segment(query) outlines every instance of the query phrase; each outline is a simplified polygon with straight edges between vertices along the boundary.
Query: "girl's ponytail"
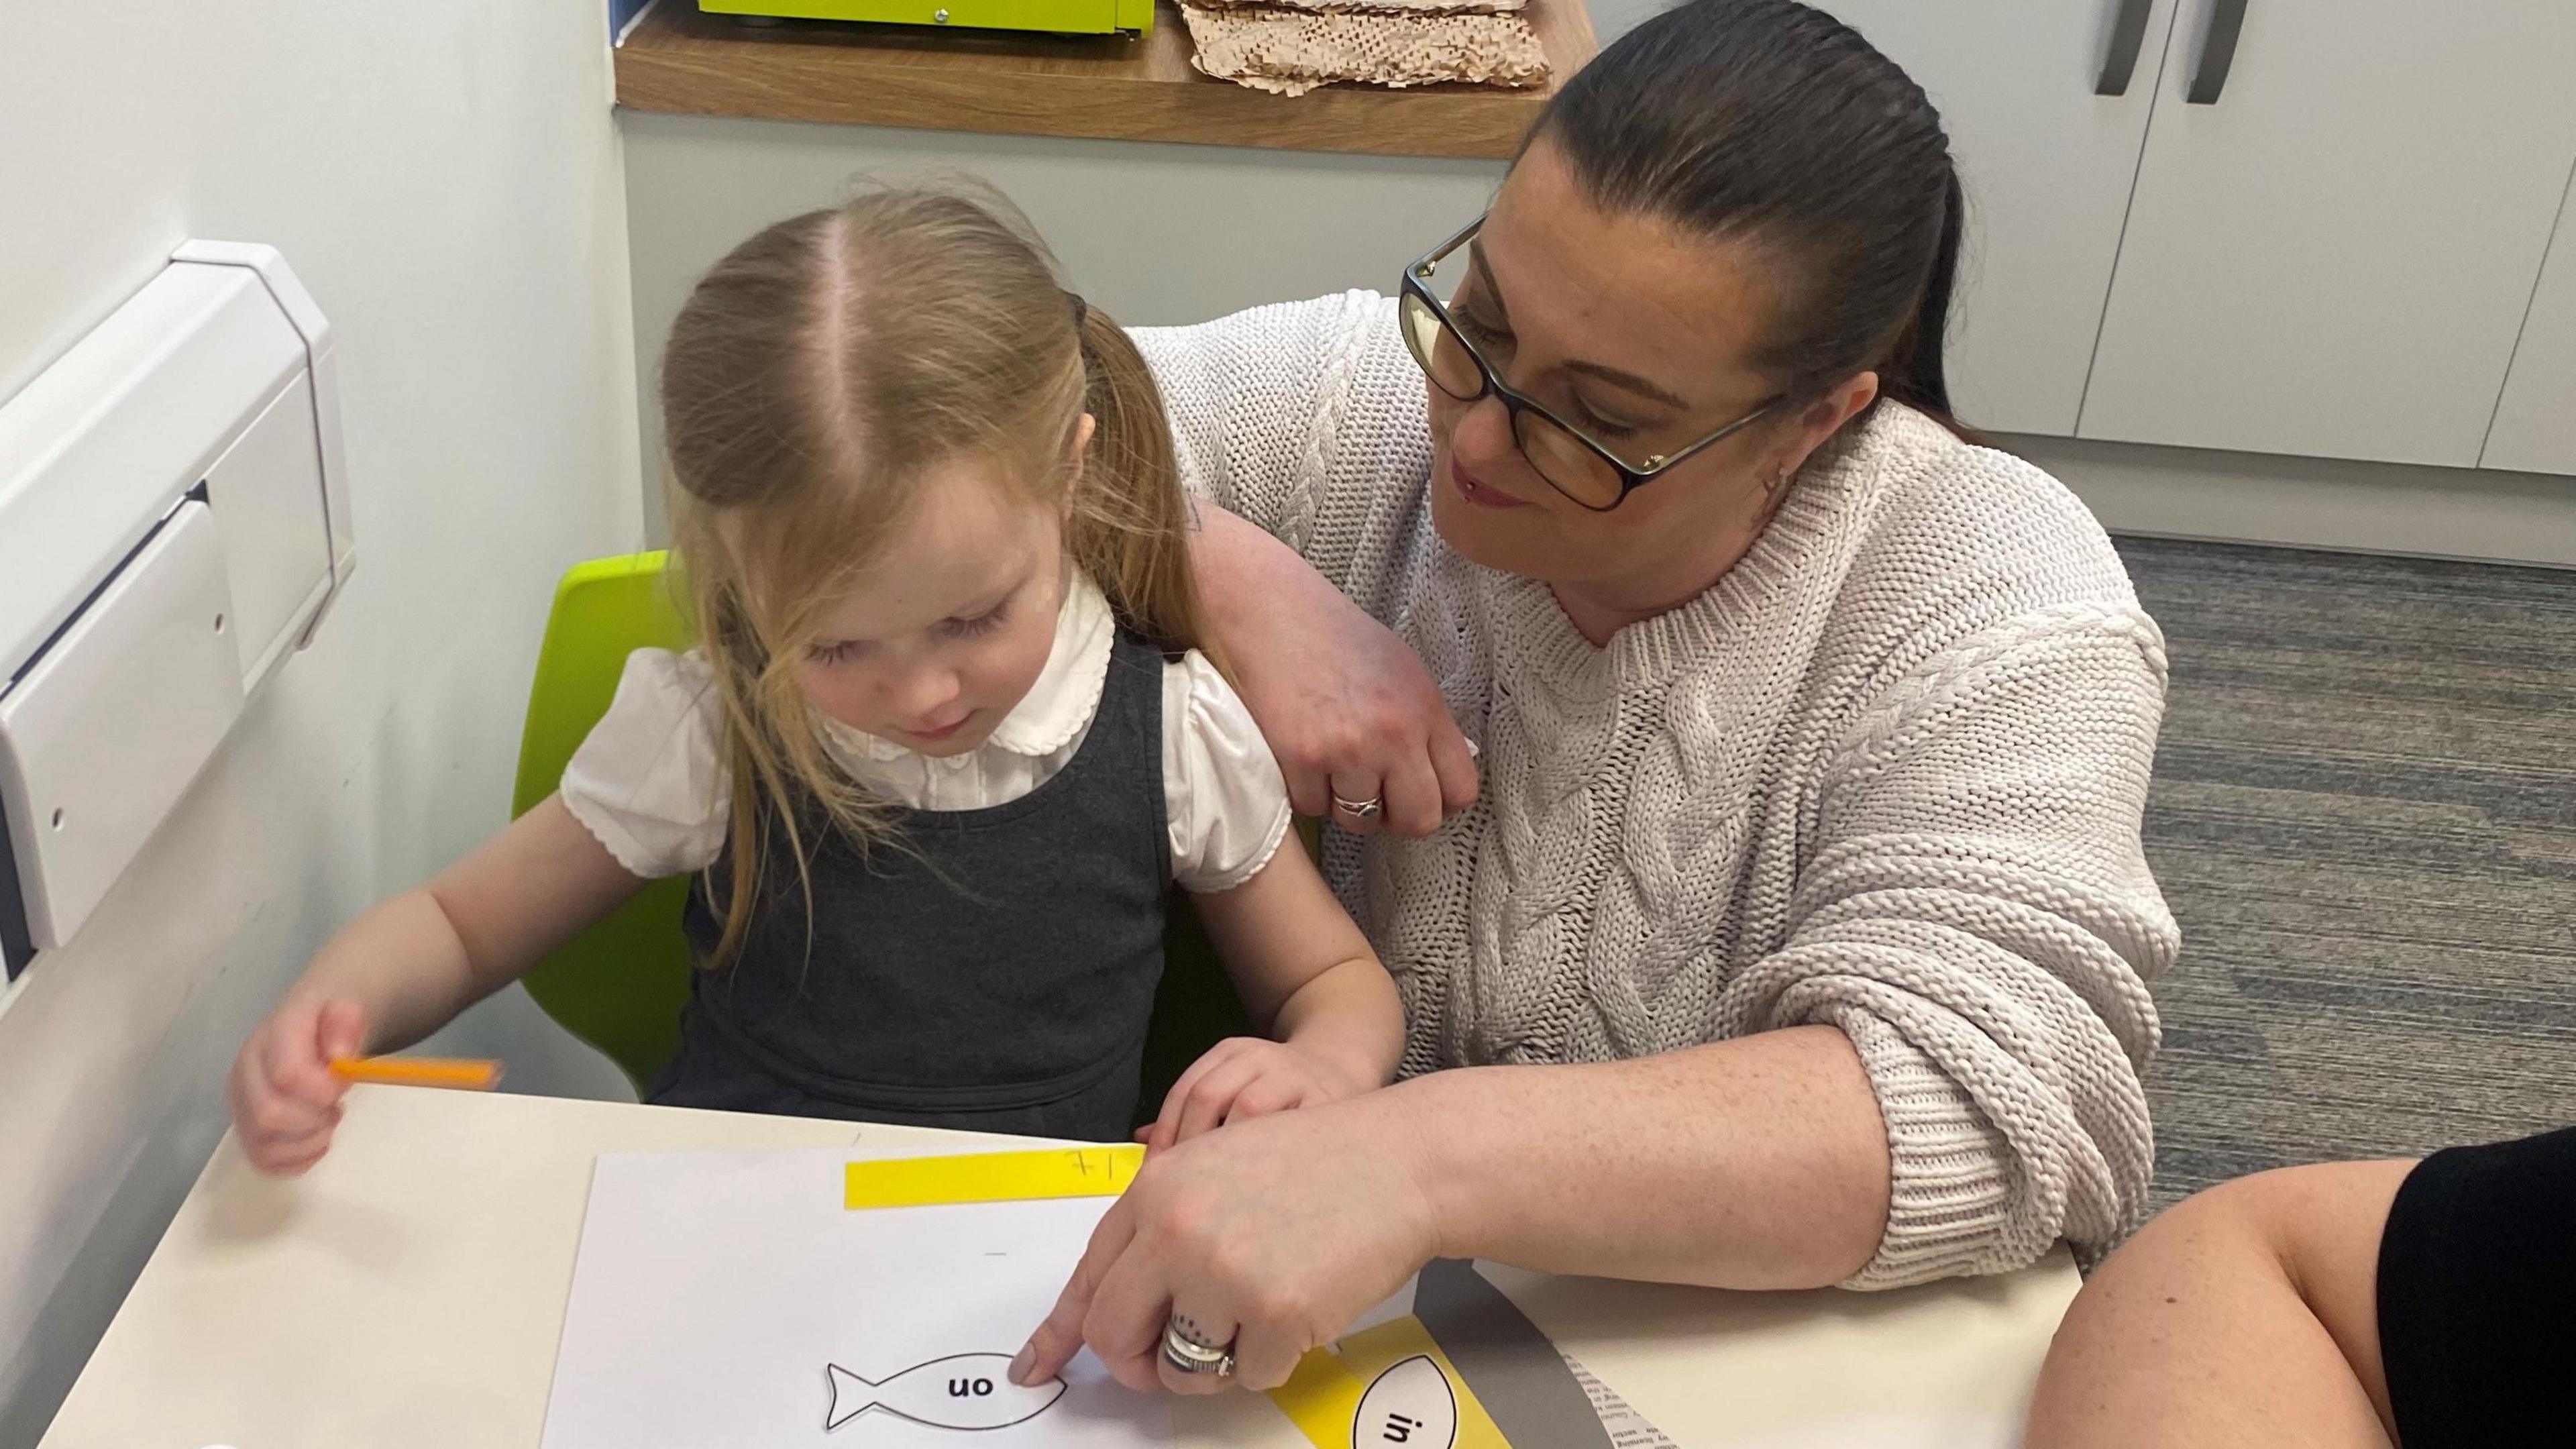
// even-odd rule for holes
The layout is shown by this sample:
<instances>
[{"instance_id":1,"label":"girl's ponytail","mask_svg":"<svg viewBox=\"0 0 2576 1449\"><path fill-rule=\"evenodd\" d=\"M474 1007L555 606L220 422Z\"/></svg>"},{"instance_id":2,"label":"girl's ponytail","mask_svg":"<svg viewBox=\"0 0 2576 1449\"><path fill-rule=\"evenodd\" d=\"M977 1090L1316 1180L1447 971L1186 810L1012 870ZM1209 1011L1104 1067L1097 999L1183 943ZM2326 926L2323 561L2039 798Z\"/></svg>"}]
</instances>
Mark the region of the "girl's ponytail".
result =
<instances>
[{"instance_id":1,"label":"girl's ponytail","mask_svg":"<svg viewBox=\"0 0 2576 1449\"><path fill-rule=\"evenodd\" d=\"M1222 666L1205 629L1187 546L1194 522L1158 385L1132 340L1111 317L1075 298L1073 304L1086 380L1084 405L1096 424L1070 510L1066 536L1068 553L1098 582L1128 627L1168 650L1197 649Z\"/></svg>"}]
</instances>

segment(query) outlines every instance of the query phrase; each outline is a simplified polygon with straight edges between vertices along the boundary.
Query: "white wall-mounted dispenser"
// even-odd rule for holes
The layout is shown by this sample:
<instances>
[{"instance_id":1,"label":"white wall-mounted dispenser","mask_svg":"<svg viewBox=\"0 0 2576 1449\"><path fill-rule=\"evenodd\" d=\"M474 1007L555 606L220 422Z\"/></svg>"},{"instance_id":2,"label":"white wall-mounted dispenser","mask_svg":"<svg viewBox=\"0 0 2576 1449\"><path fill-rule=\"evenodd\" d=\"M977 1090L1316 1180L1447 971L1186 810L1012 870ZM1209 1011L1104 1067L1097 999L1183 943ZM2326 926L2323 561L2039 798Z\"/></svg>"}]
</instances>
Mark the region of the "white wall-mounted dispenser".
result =
<instances>
[{"instance_id":1,"label":"white wall-mounted dispenser","mask_svg":"<svg viewBox=\"0 0 2576 1449\"><path fill-rule=\"evenodd\" d=\"M276 250L263 245L189 241L147 285L0 408L0 962L13 980L35 954L68 942L216 751L252 695L310 635L355 563L328 322Z\"/></svg>"}]
</instances>

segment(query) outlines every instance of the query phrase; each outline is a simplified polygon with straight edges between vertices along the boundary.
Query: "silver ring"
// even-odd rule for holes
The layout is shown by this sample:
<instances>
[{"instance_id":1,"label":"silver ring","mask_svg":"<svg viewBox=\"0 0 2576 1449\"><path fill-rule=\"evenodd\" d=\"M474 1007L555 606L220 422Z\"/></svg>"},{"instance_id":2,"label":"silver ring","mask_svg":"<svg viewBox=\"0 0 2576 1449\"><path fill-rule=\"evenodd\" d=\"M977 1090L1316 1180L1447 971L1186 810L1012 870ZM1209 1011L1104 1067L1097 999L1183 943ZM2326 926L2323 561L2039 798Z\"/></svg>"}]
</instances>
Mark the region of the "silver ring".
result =
<instances>
[{"instance_id":1,"label":"silver ring","mask_svg":"<svg viewBox=\"0 0 2576 1449\"><path fill-rule=\"evenodd\" d=\"M1189 1335L1176 1318L1168 1320L1162 1335L1162 1351L1165 1361L1178 1371L1188 1375L1213 1374L1220 1377L1231 1376L1235 1370L1235 1358L1230 1346L1213 1346L1200 1343Z\"/></svg>"},{"instance_id":2,"label":"silver ring","mask_svg":"<svg viewBox=\"0 0 2576 1449\"><path fill-rule=\"evenodd\" d=\"M1334 794L1332 798L1334 806L1357 820L1366 820L1376 817L1383 811L1383 796L1373 796L1363 801L1351 801Z\"/></svg>"}]
</instances>

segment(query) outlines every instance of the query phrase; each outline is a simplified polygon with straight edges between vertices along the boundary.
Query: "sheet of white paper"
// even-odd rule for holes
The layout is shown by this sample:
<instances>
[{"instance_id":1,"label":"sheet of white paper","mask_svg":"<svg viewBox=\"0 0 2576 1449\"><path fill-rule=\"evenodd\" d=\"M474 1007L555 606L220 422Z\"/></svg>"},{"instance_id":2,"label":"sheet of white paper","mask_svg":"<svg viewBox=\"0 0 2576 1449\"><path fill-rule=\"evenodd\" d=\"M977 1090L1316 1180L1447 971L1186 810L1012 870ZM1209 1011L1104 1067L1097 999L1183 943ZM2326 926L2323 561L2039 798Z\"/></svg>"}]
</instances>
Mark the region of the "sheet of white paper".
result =
<instances>
[{"instance_id":1,"label":"sheet of white paper","mask_svg":"<svg viewBox=\"0 0 2576 1449\"><path fill-rule=\"evenodd\" d=\"M1001 1370L1051 1306L1110 1198L848 1211L842 1205L844 1151L753 1153L603 1154L597 1161L550 1398L542 1449L1160 1449L1173 1441L1167 1401L1119 1388L1087 1353L1068 1368L1060 1395L1031 1394L1012 1387Z\"/></svg>"}]
</instances>

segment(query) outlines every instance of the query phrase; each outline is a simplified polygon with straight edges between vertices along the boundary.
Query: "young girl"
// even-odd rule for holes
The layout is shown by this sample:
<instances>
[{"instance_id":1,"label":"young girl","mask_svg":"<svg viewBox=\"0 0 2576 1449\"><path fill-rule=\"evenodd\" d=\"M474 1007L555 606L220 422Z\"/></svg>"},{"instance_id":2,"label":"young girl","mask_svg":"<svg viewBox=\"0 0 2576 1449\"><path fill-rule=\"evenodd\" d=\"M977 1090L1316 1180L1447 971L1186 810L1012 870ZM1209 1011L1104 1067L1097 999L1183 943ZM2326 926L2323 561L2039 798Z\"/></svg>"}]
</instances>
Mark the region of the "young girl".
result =
<instances>
[{"instance_id":1,"label":"young girl","mask_svg":"<svg viewBox=\"0 0 2576 1449\"><path fill-rule=\"evenodd\" d=\"M683 925L700 958L677 1057L648 1094L654 1102L1103 1139L1129 1133L1170 885L1189 890L1250 1011L1277 1039L1224 1042L1181 1078L1148 1135L1163 1144L1248 1115L1334 1099L1383 1085L1396 1065L1402 1026L1393 985L1300 848L1281 848L1291 817L1280 773L1243 704L1203 652L1184 536L1189 519L1158 394L1123 331L1061 289L1041 248L970 199L893 190L769 227L704 277L675 323L662 368L676 549L702 639L688 655L641 649L555 794L428 884L376 906L331 941L238 1055L233 1112L247 1154L267 1172L300 1173L328 1149L342 1093L329 1061L416 1042L659 877L697 872Z\"/></svg>"}]
</instances>

